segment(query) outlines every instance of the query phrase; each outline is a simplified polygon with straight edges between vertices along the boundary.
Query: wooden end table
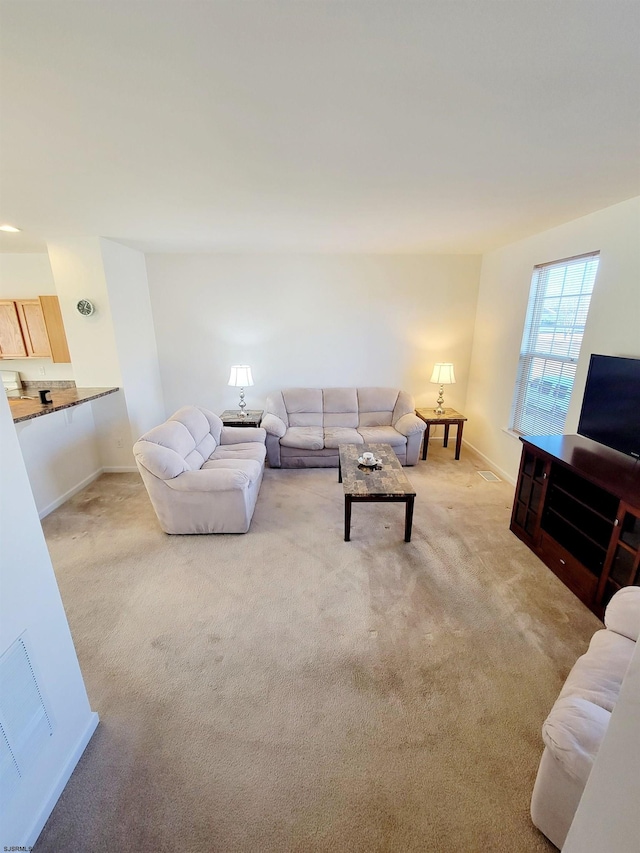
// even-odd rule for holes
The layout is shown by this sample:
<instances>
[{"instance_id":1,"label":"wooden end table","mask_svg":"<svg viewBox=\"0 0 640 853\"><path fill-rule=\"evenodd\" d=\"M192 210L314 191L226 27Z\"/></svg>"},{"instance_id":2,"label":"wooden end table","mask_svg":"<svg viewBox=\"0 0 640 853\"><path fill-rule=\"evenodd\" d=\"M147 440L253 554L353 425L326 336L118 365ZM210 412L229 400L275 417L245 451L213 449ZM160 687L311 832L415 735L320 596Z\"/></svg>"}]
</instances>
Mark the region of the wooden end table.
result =
<instances>
[{"instance_id":1,"label":"wooden end table","mask_svg":"<svg viewBox=\"0 0 640 853\"><path fill-rule=\"evenodd\" d=\"M245 416L241 416L238 410L225 410L220 416L224 426L249 427L259 427L264 413L263 410L246 410Z\"/></svg>"},{"instance_id":2,"label":"wooden end table","mask_svg":"<svg viewBox=\"0 0 640 853\"><path fill-rule=\"evenodd\" d=\"M462 441L463 426L467 418L455 410L446 407L443 414L437 414L433 409L427 408L416 408L415 413L426 425L423 441L423 445L422 460L426 460L427 456L430 427L433 425L444 425L444 434L443 447L448 447L449 429L450 425L455 424L457 428L455 459L459 461Z\"/></svg>"},{"instance_id":3,"label":"wooden end table","mask_svg":"<svg viewBox=\"0 0 640 853\"><path fill-rule=\"evenodd\" d=\"M387 444L342 445L339 448L339 482L343 483L345 502L344 541L350 541L351 509L353 502L405 502L405 542L409 542L411 538L414 503L416 492L406 475L392 447ZM380 459L382 464L380 470L365 468L358 463L358 458L366 451L373 453L375 457Z\"/></svg>"}]
</instances>

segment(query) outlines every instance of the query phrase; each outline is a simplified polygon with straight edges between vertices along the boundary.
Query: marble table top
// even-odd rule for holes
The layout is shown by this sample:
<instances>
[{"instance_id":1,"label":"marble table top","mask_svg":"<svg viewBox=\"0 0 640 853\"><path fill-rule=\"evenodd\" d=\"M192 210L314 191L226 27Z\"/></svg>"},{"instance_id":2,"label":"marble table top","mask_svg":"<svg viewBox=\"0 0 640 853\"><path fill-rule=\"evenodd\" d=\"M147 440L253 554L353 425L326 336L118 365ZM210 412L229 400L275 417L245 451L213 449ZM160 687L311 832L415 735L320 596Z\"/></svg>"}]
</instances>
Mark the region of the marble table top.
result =
<instances>
[{"instance_id":1,"label":"marble table top","mask_svg":"<svg viewBox=\"0 0 640 853\"><path fill-rule=\"evenodd\" d=\"M408 495L415 495L415 489L406 475L392 447L387 444L372 444L354 445L340 444L339 449L341 471L345 495L363 496ZM358 463L358 458L366 451L373 453L376 458L381 460L381 470L367 468Z\"/></svg>"}]
</instances>

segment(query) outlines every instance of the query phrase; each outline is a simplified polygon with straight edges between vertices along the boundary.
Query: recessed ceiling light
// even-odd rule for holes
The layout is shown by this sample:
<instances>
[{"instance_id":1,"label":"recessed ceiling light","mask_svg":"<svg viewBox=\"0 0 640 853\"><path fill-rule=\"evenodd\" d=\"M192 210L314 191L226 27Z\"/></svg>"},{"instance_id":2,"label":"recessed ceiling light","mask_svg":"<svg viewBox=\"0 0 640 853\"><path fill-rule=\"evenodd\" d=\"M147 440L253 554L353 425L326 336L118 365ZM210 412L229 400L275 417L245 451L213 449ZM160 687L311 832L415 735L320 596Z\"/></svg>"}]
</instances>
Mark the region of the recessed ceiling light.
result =
<instances>
[{"instance_id":1,"label":"recessed ceiling light","mask_svg":"<svg viewBox=\"0 0 640 853\"><path fill-rule=\"evenodd\" d=\"M19 232L22 230L9 224L2 224L4 225L0 225L0 231L11 232Z\"/></svg>"}]
</instances>

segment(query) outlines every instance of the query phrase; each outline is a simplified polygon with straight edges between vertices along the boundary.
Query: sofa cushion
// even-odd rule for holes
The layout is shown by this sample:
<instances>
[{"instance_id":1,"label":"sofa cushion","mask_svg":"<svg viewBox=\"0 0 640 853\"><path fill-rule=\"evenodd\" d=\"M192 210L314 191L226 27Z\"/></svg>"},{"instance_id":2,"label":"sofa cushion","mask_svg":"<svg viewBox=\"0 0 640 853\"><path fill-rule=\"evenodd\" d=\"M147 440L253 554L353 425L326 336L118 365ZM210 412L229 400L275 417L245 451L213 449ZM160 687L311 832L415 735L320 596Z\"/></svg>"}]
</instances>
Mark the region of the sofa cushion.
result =
<instances>
[{"instance_id":1,"label":"sofa cushion","mask_svg":"<svg viewBox=\"0 0 640 853\"><path fill-rule=\"evenodd\" d=\"M222 423L220 419L212 413L195 406L188 406L180 409L164 424L156 429L168 431L173 429L174 449L183 456L190 470L199 470L204 462L213 452L219 441ZM213 418L220 423L212 423ZM212 435L212 425L216 434Z\"/></svg>"},{"instance_id":2,"label":"sofa cushion","mask_svg":"<svg viewBox=\"0 0 640 853\"><path fill-rule=\"evenodd\" d=\"M570 777L585 785L610 720L610 712L582 698L574 696L561 698L557 700L543 725L542 734L545 744Z\"/></svg>"},{"instance_id":3,"label":"sofa cushion","mask_svg":"<svg viewBox=\"0 0 640 853\"><path fill-rule=\"evenodd\" d=\"M570 672L560 693L559 698L581 697L611 712L618 698L623 679L636 646L634 642L610 630L603 629L596 632L591 639L588 651L577 660Z\"/></svg>"},{"instance_id":4,"label":"sofa cushion","mask_svg":"<svg viewBox=\"0 0 640 853\"><path fill-rule=\"evenodd\" d=\"M225 445L219 445L212 454L209 461L222 460L233 460L239 462L243 460L253 460L261 464L264 462L266 455L266 447L262 442L248 442Z\"/></svg>"},{"instance_id":5,"label":"sofa cushion","mask_svg":"<svg viewBox=\"0 0 640 853\"><path fill-rule=\"evenodd\" d=\"M324 428L342 428L355 429L358 425L358 420L359 420L357 412L347 413L330 413L324 412Z\"/></svg>"},{"instance_id":6,"label":"sofa cushion","mask_svg":"<svg viewBox=\"0 0 640 853\"><path fill-rule=\"evenodd\" d=\"M391 445L392 447L405 446L407 439L392 426L377 426L365 427L359 426L358 431L365 443L385 443Z\"/></svg>"},{"instance_id":7,"label":"sofa cushion","mask_svg":"<svg viewBox=\"0 0 640 853\"><path fill-rule=\"evenodd\" d=\"M295 388L283 390L282 394L288 415L289 427L323 426L323 396L322 389Z\"/></svg>"},{"instance_id":8,"label":"sofa cushion","mask_svg":"<svg viewBox=\"0 0 640 853\"><path fill-rule=\"evenodd\" d=\"M200 416L207 426L206 434L192 424L186 426L181 420L171 419L160 425L150 430L143 436L143 440L175 452L183 461L182 470L199 470L205 460L215 450L216 442L208 430L208 422L196 409L196 415ZM181 472L175 464L171 463L163 474L157 474L166 480L169 469L175 471L169 476L175 476ZM159 464L160 457L155 453Z\"/></svg>"},{"instance_id":9,"label":"sofa cushion","mask_svg":"<svg viewBox=\"0 0 640 853\"><path fill-rule=\"evenodd\" d=\"M323 448L324 444L323 429L319 426L299 426L288 428L286 433L280 440L281 445L293 447L308 450L319 450Z\"/></svg>"},{"instance_id":10,"label":"sofa cushion","mask_svg":"<svg viewBox=\"0 0 640 853\"><path fill-rule=\"evenodd\" d=\"M365 427L374 426L386 426L392 424L392 416L398 396L398 389L373 387L357 389L359 418L359 426Z\"/></svg>"},{"instance_id":11,"label":"sofa cushion","mask_svg":"<svg viewBox=\"0 0 640 853\"><path fill-rule=\"evenodd\" d=\"M324 427L346 427L355 428L358 424L358 402L356 388L328 388L323 390Z\"/></svg>"},{"instance_id":12,"label":"sofa cushion","mask_svg":"<svg viewBox=\"0 0 640 853\"><path fill-rule=\"evenodd\" d=\"M338 388L327 388L323 389L323 408L325 413L353 413L358 411L358 400L356 388L350 388L340 387Z\"/></svg>"},{"instance_id":13,"label":"sofa cushion","mask_svg":"<svg viewBox=\"0 0 640 853\"><path fill-rule=\"evenodd\" d=\"M298 447L281 446L281 457L291 459L306 457L314 458L327 457L338 459L338 448L323 448L318 450L312 451Z\"/></svg>"},{"instance_id":14,"label":"sofa cushion","mask_svg":"<svg viewBox=\"0 0 640 853\"><path fill-rule=\"evenodd\" d=\"M324 444L325 448L338 448L340 444L363 444L364 440L356 429L343 427L325 427L324 432Z\"/></svg>"},{"instance_id":15,"label":"sofa cushion","mask_svg":"<svg viewBox=\"0 0 640 853\"><path fill-rule=\"evenodd\" d=\"M239 427L225 426L221 434L219 443L222 445L244 444L258 442L264 444L266 439L266 431L261 427Z\"/></svg>"},{"instance_id":16,"label":"sofa cushion","mask_svg":"<svg viewBox=\"0 0 640 853\"><path fill-rule=\"evenodd\" d=\"M162 424L153 428L142 436L142 440L148 441L174 451L184 460L195 448L196 444L193 435L184 425L179 422L169 420ZM187 469L191 469L190 465Z\"/></svg>"},{"instance_id":17,"label":"sofa cushion","mask_svg":"<svg viewBox=\"0 0 640 853\"><path fill-rule=\"evenodd\" d=\"M196 406L185 406L180 409L169 418L168 422L179 422L183 424L193 436L197 446L208 433L212 435L216 443L219 443L221 431L223 426L222 421L216 414L204 408Z\"/></svg>"}]
</instances>

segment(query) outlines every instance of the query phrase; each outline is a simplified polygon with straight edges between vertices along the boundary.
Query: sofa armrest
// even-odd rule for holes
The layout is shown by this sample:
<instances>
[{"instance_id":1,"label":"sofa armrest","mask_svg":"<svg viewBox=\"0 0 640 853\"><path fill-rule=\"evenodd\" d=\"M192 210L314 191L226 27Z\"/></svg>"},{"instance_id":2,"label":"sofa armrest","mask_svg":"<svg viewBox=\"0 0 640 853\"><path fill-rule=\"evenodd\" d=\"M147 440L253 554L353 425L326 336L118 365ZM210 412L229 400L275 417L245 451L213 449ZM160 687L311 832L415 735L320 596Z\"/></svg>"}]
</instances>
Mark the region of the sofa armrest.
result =
<instances>
[{"instance_id":1,"label":"sofa armrest","mask_svg":"<svg viewBox=\"0 0 640 853\"><path fill-rule=\"evenodd\" d=\"M266 433L264 429L260 427L223 427L221 433L220 445L230 445L248 442L257 442L264 443L266 438Z\"/></svg>"},{"instance_id":2,"label":"sofa armrest","mask_svg":"<svg viewBox=\"0 0 640 853\"><path fill-rule=\"evenodd\" d=\"M195 471L188 471L183 473L171 480L166 480L166 485L176 492L216 492L241 490L247 488L250 482L249 475L240 469L218 469L202 469Z\"/></svg>"},{"instance_id":3,"label":"sofa armrest","mask_svg":"<svg viewBox=\"0 0 640 853\"><path fill-rule=\"evenodd\" d=\"M608 727L611 713L581 697L574 696L557 699L543 726L542 733L544 743L567 774L581 784L585 785L590 771Z\"/></svg>"},{"instance_id":4,"label":"sofa armrest","mask_svg":"<svg viewBox=\"0 0 640 853\"><path fill-rule=\"evenodd\" d=\"M165 480L177 477L188 469L184 457L171 448L141 438L134 444L133 451L137 464L142 466L152 474L160 479Z\"/></svg>"},{"instance_id":5,"label":"sofa armrest","mask_svg":"<svg viewBox=\"0 0 640 853\"><path fill-rule=\"evenodd\" d=\"M287 428L283 420L276 415L268 412L264 417L262 421L262 427L266 432L279 438L283 437L285 435Z\"/></svg>"},{"instance_id":6,"label":"sofa armrest","mask_svg":"<svg viewBox=\"0 0 640 853\"><path fill-rule=\"evenodd\" d=\"M392 413L392 425L397 428L397 422L408 414L415 414L415 406L414 399L407 391L400 390Z\"/></svg>"},{"instance_id":7,"label":"sofa armrest","mask_svg":"<svg viewBox=\"0 0 640 853\"><path fill-rule=\"evenodd\" d=\"M412 413L407 413L397 420L393 427L402 434L408 437L410 435L420 432L424 432L426 428L426 423Z\"/></svg>"},{"instance_id":8,"label":"sofa armrest","mask_svg":"<svg viewBox=\"0 0 640 853\"><path fill-rule=\"evenodd\" d=\"M637 643L640 632L640 587L630 586L621 589L613 596L606 608L604 621L607 628Z\"/></svg>"}]
</instances>

